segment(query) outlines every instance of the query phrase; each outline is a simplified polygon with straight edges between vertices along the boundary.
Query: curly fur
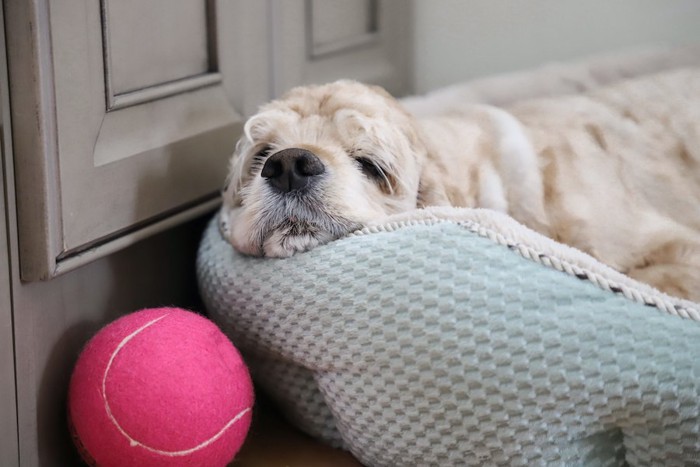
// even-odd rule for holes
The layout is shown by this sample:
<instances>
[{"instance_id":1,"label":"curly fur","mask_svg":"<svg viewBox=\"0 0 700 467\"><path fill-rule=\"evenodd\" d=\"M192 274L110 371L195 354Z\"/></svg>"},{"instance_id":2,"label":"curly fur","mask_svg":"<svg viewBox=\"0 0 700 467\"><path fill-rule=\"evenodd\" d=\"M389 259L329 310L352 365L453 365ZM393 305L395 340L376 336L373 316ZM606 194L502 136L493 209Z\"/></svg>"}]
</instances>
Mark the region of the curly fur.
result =
<instances>
[{"instance_id":1,"label":"curly fur","mask_svg":"<svg viewBox=\"0 0 700 467\"><path fill-rule=\"evenodd\" d=\"M528 100L505 108L472 104L421 118L412 115L382 89L350 81L295 88L282 98L265 105L247 122L233 158L222 214L231 243L242 253L282 258L325 243L389 215L431 205L488 208L504 212L536 231L587 252L612 267L672 294L700 301L700 69L686 69L630 80L584 94ZM286 148L302 148L315 154L327 168L316 184L305 192L278 193L259 175L267 156Z\"/></svg>"}]
</instances>

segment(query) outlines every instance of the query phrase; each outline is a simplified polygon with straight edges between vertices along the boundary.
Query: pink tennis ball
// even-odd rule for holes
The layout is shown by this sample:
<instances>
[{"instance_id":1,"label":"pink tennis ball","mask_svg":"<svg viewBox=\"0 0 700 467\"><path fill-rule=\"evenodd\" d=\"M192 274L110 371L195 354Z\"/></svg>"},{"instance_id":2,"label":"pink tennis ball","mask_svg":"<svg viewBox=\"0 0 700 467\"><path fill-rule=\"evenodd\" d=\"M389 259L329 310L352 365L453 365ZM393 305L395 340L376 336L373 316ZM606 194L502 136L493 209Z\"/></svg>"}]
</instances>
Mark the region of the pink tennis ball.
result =
<instances>
[{"instance_id":1,"label":"pink tennis ball","mask_svg":"<svg viewBox=\"0 0 700 467\"><path fill-rule=\"evenodd\" d=\"M249 373L239 353L216 325L202 316L176 308L145 309L123 317L106 326L93 337L80 355L71 378L69 393L69 417L75 441L87 463L100 466L223 466L230 462L244 441L250 424L254 395Z\"/></svg>"}]
</instances>

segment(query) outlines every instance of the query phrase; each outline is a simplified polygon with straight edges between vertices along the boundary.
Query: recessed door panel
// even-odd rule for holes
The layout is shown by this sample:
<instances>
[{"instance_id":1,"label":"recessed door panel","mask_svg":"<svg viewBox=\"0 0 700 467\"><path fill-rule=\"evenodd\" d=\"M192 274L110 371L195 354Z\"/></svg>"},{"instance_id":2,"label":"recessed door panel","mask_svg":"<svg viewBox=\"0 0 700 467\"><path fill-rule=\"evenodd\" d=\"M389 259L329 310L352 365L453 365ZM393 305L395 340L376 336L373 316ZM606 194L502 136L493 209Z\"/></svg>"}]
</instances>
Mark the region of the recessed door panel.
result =
<instances>
[{"instance_id":1,"label":"recessed door panel","mask_svg":"<svg viewBox=\"0 0 700 467\"><path fill-rule=\"evenodd\" d=\"M227 166L242 124L242 117L231 104L218 63L219 45L218 30L228 28L235 17L226 2L183 0L104 0L91 2L64 0L59 2L11 0L7 3L11 26L10 75L13 94L13 114L20 229L23 253L22 270L24 280L45 279L118 249L146 235L214 207L226 175ZM25 108L37 108L37 120L26 116ZM236 89L236 83L228 82L228 89ZM231 50L239 44L231 43L226 45Z\"/></svg>"}]
</instances>

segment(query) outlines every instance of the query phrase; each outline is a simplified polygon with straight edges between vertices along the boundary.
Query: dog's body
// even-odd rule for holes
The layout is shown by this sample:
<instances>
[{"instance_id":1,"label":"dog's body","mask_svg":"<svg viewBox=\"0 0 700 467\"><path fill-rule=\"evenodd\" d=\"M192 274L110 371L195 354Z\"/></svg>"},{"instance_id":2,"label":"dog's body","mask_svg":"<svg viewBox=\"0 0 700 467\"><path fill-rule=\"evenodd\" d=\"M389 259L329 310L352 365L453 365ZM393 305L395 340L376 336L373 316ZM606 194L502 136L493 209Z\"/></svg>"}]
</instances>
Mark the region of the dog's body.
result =
<instances>
[{"instance_id":1,"label":"dog's body","mask_svg":"<svg viewBox=\"0 0 700 467\"><path fill-rule=\"evenodd\" d=\"M430 205L489 208L505 212L536 231L589 253L608 265L671 294L700 301L700 69L687 69L628 81L587 94L526 101L505 109L475 105L443 115L415 118L382 90L347 81L292 90L284 99L270 103L249 121L234 158L222 219L230 225L230 240L238 250L248 254L283 257L309 249L388 215Z\"/></svg>"}]
</instances>

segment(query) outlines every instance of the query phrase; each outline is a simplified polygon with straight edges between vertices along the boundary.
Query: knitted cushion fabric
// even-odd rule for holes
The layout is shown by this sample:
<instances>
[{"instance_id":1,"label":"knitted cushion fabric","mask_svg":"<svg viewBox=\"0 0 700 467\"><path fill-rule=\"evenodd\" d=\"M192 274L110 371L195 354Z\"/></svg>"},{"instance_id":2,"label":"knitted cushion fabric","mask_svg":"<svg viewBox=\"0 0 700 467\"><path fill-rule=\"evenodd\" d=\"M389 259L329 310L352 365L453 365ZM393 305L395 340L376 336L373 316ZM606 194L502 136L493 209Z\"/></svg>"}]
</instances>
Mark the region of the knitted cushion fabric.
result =
<instances>
[{"instance_id":1,"label":"knitted cushion fabric","mask_svg":"<svg viewBox=\"0 0 700 467\"><path fill-rule=\"evenodd\" d=\"M284 260L245 257L236 253L221 235L214 219L207 229L199 250L198 271L201 290L210 315L245 353L255 380L278 401L293 423L314 436L345 447L367 465L593 465L684 465L700 463L700 313L696 304L669 297L613 271L584 254L536 234L507 217L487 211L443 208L412 212L302 254Z\"/></svg>"}]
</instances>

